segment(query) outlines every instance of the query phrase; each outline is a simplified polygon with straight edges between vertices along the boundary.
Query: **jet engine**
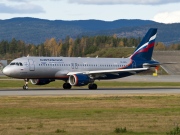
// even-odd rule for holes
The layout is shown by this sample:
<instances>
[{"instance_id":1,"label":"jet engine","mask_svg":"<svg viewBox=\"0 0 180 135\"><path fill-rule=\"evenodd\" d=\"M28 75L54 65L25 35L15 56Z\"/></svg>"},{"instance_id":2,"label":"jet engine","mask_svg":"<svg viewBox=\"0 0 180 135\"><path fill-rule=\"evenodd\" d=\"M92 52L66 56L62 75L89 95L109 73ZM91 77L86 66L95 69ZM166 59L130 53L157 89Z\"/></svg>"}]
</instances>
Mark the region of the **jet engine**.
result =
<instances>
[{"instance_id":1,"label":"jet engine","mask_svg":"<svg viewBox=\"0 0 180 135\"><path fill-rule=\"evenodd\" d=\"M82 86L87 85L87 84L92 82L92 80L88 75L80 74L73 74L75 75L70 75L69 78L69 83L73 86Z\"/></svg>"},{"instance_id":2,"label":"jet engine","mask_svg":"<svg viewBox=\"0 0 180 135\"><path fill-rule=\"evenodd\" d=\"M53 79L30 79L31 83L35 85L44 85L48 84L53 81L56 81Z\"/></svg>"}]
</instances>

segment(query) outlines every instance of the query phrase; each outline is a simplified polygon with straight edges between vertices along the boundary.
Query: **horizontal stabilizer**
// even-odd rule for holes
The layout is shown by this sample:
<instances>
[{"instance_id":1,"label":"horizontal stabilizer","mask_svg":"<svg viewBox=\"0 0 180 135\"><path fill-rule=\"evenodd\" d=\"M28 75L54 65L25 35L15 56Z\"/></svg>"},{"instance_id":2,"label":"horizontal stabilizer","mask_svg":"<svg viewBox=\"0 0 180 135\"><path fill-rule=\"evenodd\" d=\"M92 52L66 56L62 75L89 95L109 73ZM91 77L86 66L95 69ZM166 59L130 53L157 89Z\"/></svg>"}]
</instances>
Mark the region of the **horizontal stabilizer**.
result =
<instances>
[{"instance_id":1,"label":"horizontal stabilizer","mask_svg":"<svg viewBox=\"0 0 180 135\"><path fill-rule=\"evenodd\" d=\"M161 65L172 64L180 64L180 63L176 62L167 62L165 63L154 63L152 64L148 63L144 63L143 66L145 68L156 67Z\"/></svg>"}]
</instances>

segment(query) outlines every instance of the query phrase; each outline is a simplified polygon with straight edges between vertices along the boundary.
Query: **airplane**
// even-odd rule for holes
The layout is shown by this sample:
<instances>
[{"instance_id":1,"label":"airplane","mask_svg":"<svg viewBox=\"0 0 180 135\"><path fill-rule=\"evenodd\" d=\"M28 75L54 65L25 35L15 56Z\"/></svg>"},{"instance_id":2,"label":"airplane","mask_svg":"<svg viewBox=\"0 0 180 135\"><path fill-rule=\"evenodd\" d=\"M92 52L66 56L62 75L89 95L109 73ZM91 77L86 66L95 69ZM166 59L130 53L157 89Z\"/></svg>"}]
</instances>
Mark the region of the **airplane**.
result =
<instances>
[{"instance_id":1,"label":"airplane","mask_svg":"<svg viewBox=\"0 0 180 135\"><path fill-rule=\"evenodd\" d=\"M30 57L32 56L18 58L14 60L2 70L5 75L13 78L24 79L25 83L23 86L23 89L26 90L28 89L28 85L29 79L32 84L37 85L45 85L56 80L64 80L63 89L71 89L72 86L83 86L88 85L88 89L97 89L97 84L94 84L95 80L101 80L114 79L126 77L138 73L149 70L151 66L152 67L156 67L160 65L159 61L152 60L152 56L156 38L157 32L157 28L150 28L144 37L131 56L127 58L103 58L69 57Z\"/></svg>"}]
</instances>

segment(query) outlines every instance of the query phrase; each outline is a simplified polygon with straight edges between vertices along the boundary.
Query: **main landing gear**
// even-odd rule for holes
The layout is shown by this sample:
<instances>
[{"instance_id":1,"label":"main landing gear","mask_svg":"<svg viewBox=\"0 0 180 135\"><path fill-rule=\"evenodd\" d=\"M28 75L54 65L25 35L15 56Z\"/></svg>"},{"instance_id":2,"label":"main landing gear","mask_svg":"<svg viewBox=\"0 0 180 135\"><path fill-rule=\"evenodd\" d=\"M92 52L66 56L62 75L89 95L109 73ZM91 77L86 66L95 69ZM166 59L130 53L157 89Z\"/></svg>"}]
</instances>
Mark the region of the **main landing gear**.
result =
<instances>
[{"instance_id":1,"label":"main landing gear","mask_svg":"<svg viewBox=\"0 0 180 135\"><path fill-rule=\"evenodd\" d=\"M97 84L93 83L90 83L88 86L89 89L97 89ZM67 82L63 84L63 88L66 89L71 89L72 85L71 87L70 83L67 83Z\"/></svg>"},{"instance_id":2,"label":"main landing gear","mask_svg":"<svg viewBox=\"0 0 180 135\"><path fill-rule=\"evenodd\" d=\"M25 83L23 86L24 91L25 90L28 90L28 85L29 79L24 79Z\"/></svg>"},{"instance_id":3,"label":"main landing gear","mask_svg":"<svg viewBox=\"0 0 180 135\"><path fill-rule=\"evenodd\" d=\"M97 89L97 84L93 83L90 83L88 86L89 89Z\"/></svg>"},{"instance_id":4,"label":"main landing gear","mask_svg":"<svg viewBox=\"0 0 180 135\"><path fill-rule=\"evenodd\" d=\"M71 89L72 85L71 87L70 83L67 83L67 82L63 84L63 88L66 89Z\"/></svg>"}]
</instances>

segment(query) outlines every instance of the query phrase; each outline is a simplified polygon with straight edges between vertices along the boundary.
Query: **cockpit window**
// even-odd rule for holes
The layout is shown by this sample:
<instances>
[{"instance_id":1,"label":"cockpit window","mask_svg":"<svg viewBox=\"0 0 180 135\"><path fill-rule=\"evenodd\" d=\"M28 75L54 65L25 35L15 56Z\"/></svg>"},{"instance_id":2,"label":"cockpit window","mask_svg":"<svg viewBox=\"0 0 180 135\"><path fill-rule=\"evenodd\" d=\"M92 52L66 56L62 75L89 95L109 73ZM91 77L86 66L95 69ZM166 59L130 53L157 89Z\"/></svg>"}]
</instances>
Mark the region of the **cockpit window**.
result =
<instances>
[{"instance_id":1,"label":"cockpit window","mask_svg":"<svg viewBox=\"0 0 180 135\"><path fill-rule=\"evenodd\" d=\"M10 63L10 65L15 65L15 63Z\"/></svg>"},{"instance_id":2,"label":"cockpit window","mask_svg":"<svg viewBox=\"0 0 180 135\"><path fill-rule=\"evenodd\" d=\"M15 62L17 63L13 62L9 64L12 65L22 66L24 65L20 62Z\"/></svg>"}]
</instances>

